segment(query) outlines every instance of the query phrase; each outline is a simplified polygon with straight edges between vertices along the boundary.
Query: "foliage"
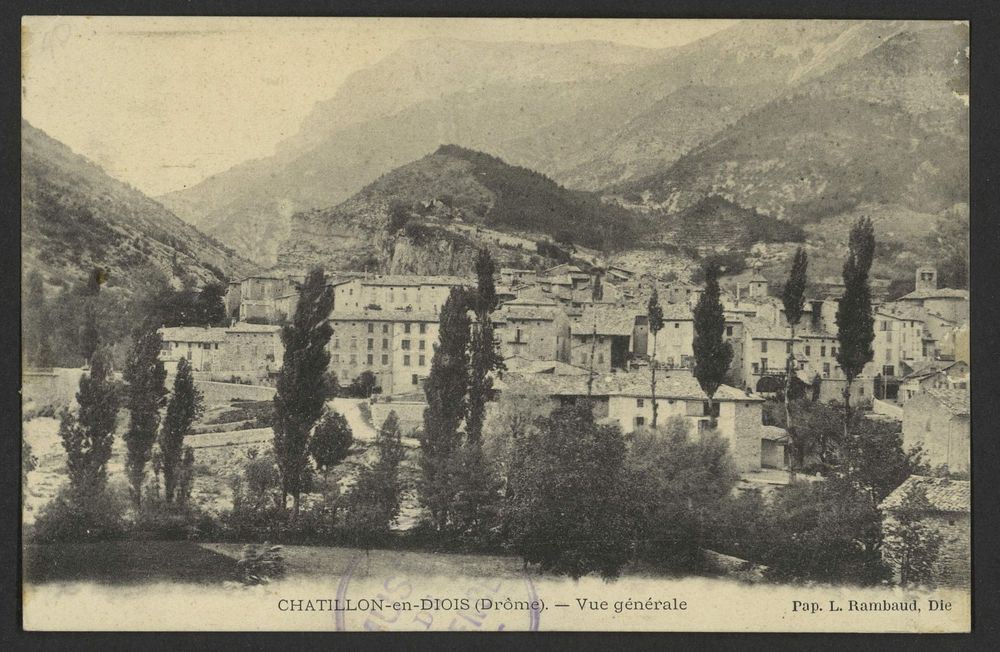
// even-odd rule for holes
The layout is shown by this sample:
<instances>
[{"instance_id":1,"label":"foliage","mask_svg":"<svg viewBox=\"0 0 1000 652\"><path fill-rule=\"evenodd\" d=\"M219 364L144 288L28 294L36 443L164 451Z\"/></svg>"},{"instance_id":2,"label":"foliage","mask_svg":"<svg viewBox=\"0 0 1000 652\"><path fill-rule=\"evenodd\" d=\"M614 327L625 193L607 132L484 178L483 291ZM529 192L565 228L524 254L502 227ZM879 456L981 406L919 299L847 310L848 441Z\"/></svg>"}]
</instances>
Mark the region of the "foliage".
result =
<instances>
[{"instance_id":1,"label":"foliage","mask_svg":"<svg viewBox=\"0 0 1000 652\"><path fill-rule=\"evenodd\" d=\"M790 327L791 339L795 340L795 328L800 323L803 313L807 280L808 257L803 247L798 247L795 253L787 281L782 289L782 300L785 311L785 318ZM794 355L790 349L787 358L783 397L785 409L785 426L788 431L790 448L789 455L790 462L789 469L790 477L793 477L801 457L797 451L801 446L791 415L790 408L791 394L795 369Z\"/></svg>"},{"instance_id":2,"label":"foliage","mask_svg":"<svg viewBox=\"0 0 1000 652\"><path fill-rule=\"evenodd\" d=\"M708 395L710 403L715 392L726 376L733 356L732 346L723 339L725 328L725 319L720 299L720 291L715 268L710 266L707 270L705 288L694 310L694 338L693 342L694 368L693 372L702 389Z\"/></svg>"},{"instance_id":3,"label":"foliage","mask_svg":"<svg viewBox=\"0 0 1000 652\"><path fill-rule=\"evenodd\" d=\"M933 581L936 562L944 537L935 529L922 521L923 516L932 510L924 489L918 485L913 485L903 496L900 506L892 511L892 518L885 530L884 552L886 559L899 574L899 581L901 585L925 584Z\"/></svg>"},{"instance_id":4,"label":"foliage","mask_svg":"<svg viewBox=\"0 0 1000 652\"><path fill-rule=\"evenodd\" d=\"M376 436L376 459L374 464L361 468L357 481L346 497L344 529L354 544L367 547L385 540L399 513L401 502L401 487L398 469L404 455L399 424L396 413L391 411Z\"/></svg>"},{"instance_id":5,"label":"foliage","mask_svg":"<svg viewBox=\"0 0 1000 652\"><path fill-rule=\"evenodd\" d=\"M299 500L308 459L308 442L309 434L324 408L327 391L324 382L330 356L326 346L333 332L327 320L333 301L332 288L327 287L323 269L314 268L308 274L303 284L292 322L283 326L281 336L285 349L283 366L279 372L275 397L274 448L281 475L283 496L292 495L294 514L299 513Z\"/></svg>"},{"instance_id":6,"label":"foliage","mask_svg":"<svg viewBox=\"0 0 1000 652\"><path fill-rule=\"evenodd\" d=\"M38 459L33 453L30 443L22 435L21 442L21 482L22 488L26 486L28 474L37 468L38 463Z\"/></svg>"},{"instance_id":7,"label":"foliage","mask_svg":"<svg viewBox=\"0 0 1000 652\"><path fill-rule=\"evenodd\" d=\"M710 270L715 270L718 275L735 275L747 269L745 253L738 251L727 251L729 252L713 253L706 256L692 274L690 279L694 283L701 283L706 281Z\"/></svg>"},{"instance_id":8,"label":"foliage","mask_svg":"<svg viewBox=\"0 0 1000 652\"><path fill-rule=\"evenodd\" d=\"M691 439L688 425L682 417L671 417L662 430L641 430L634 433L627 460L627 465L634 498L632 502L637 529L639 557L659 566L674 570L695 570L698 564L700 548L704 546L708 538L706 525L711 514L715 513L734 487L738 477L728 452L728 442L714 432L705 433L695 440Z\"/></svg>"},{"instance_id":9,"label":"foliage","mask_svg":"<svg viewBox=\"0 0 1000 652\"><path fill-rule=\"evenodd\" d=\"M500 528L501 502L501 483L494 467L486 457L482 441L470 440L465 442L453 456L451 473L454 495L453 501L450 507L451 533L464 547L481 548L492 548L498 541Z\"/></svg>"},{"instance_id":10,"label":"foliage","mask_svg":"<svg viewBox=\"0 0 1000 652\"><path fill-rule=\"evenodd\" d=\"M115 487L106 487L101 490L88 493L78 493L70 486L64 486L52 500L43 507L37 518L31 531L31 539L40 542L68 542L72 543L118 539L125 535L128 525L124 518L128 503L127 494Z\"/></svg>"},{"instance_id":11,"label":"foliage","mask_svg":"<svg viewBox=\"0 0 1000 652\"><path fill-rule=\"evenodd\" d=\"M839 345L837 359L849 383L860 373L873 356L872 343L874 337L871 293L868 276L873 258L875 243L873 227L870 218L860 218L851 229L849 241L849 256L843 267L844 293L839 301L836 316Z\"/></svg>"},{"instance_id":12,"label":"foliage","mask_svg":"<svg viewBox=\"0 0 1000 652\"><path fill-rule=\"evenodd\" d=\"M67 469L73 496L88 496L104 492L107 481L107 465L111 456L114 433L119 406L119 390L112 376L109 357L106 351L101 351L93 358L90 373L81 376L77 396L78 412L75 416L67 411L63 412L59 432L67 458Z\"/></svg>"},{"instance_id":13,"label":"foliage","mask_svg":"<svg viewBox=\"0 0 1000 652\"><path fill-rule=\"evenodd\" d=\"M834 474L864 493L872 506L876 507L911 475L926 472L922 457L922 451L918 448L904 452L901 428L898 422L875 421L858 415L854 420L846 438L837 448L837 465Z\"/></svg>"},{"instance_id":14,"label":"foliage","mask_svg":"<svg viewBox=\"0 0 1000 652\"><path fill-rule=\"evenodd\" d=\"M932 233L927 236L927 244L931 250L937 252L938 281L940 286L959 289L969 287L969 255L970 227L968 207L964 205L959 205L945 212Z\"/></svg>"},{"instance_id":15,"label":"foliage","mask_svg":"<svg viewBox=\"0 0 1000 652\"><path fill-rule=\"evenodd\" d=\"M241 550L241 557L237 562L237 567L243 584L252 585L268 584L270 580L282 577L285 572L284 558L281 554L282 546L272 546L265 542L261 547L254 544L248 544Z\"/></svg>"},{"instance_id":16,"label":"foliage","mask_svg":"<svg viewBox=\"0 0 1000 652\"><path fill-rule=\"evenodd\" d=\"M658 292L656 287L654 287L647 305L647 310L648 328L653 338L653 353L651 357L651 391L653 415L651 424L654 429L658 424L658 403L656 397L656 360L657 338L658 332L663 329L664 324L663 311L658 299Z\"/></svg>"},{"instance_id":17,"label":"foliage","mask_svg":"<svg viewBox=\"0 0 1000 652\"><path fill-rule=\"evenodd\" d=\"M272 400L265 401L240 401L232 403L230 408L205 421L206 424L223 424L241 421L251 421L250 428L266 428L272 426L274 418L274 404Z\"/></svg>"},{"instance_id":18,"label":"foliage","mask_svg":"<svg viewBox=\"0 0 1000 652\"><path fill-rule=\"evenodd\" d=\"M326 413L316 426L309 443L309 452L319 469L331 468L345 459L353 442L353 434L344 415L332 410Z\"/></svg>"},{"instance_id":19,"label":"foliage","mask_svg":"<svg viewBox=\"0 0 1000 652\"><path fill-rule=\"evenodd\" d=\"M595 424L590 403L560 407L538 421L537 426L514 441L509 482L509 496L504 509L505 528L515 550L528 563L536 563L545 571L579 577L593 572L607 578L617 577L629 557L629 545L633 538L631 521L626 508L630 497L625 469L626 448L622 434L616 426Z\"/></svg>"},{"instance_id":20,"label":"foliage","mask_svg":"<svg viewBox=\"0 0 1000 652\"><path fill-rule=\"evenodd\" d=\"M540 255L549 258L559 263L566 263L571 262L572 258L568 252L558 246L547 240L539 240L535 242L536 251Z\"/></svg>"},{"instance_id":21,"label":"foliage","mask_svg":"<svg viewBox=\"0 0 1000 652\"><path fill-rule=\"evenodd\" d=\"M354 379L344 390L344 394L349 397L358 398L370 398L378 387L378 383L376 375L369 370L365 370Z\"/></svg>"},{"instance_id":22,"label":"foliage","mask_svg":"<svg viewBox=\"0 0 1000 652\"><path fill-rule=\"evenodd\" d=\"M184 438L193 423L203 410L201 393L195 388L190 365L183 357L178 363L172 392L167 407L159 442L162 459L164 477L165 499L167 503L173 503L181 468Z\"/></svg>"},{"instance_id":23,"label":"foliage","mask_svg":"<svg viewBox=\"0 0 1000 652\"><path fill-rule=\"evenodd\" d=\"M48 314L44 286L44 280L39 270L32 270L26 277L22 290L22 347L25 360L28 364L44 367L52 365L52 351L48 340L51 329L47 327Z\"/></svg>"},{"instance_id":24,"label":"foliage","mask_svg":"<svg viewBox=\"0 0 1000 652\"><path fill-rule=\"evenodd\" d=\"M162 339L156 330L138 330L122 376L126 384L124 405L129 411L129 425L123 437L127 445L126 469L132 489L132 498L137 511L141 504L145 467L149 460L160 422L159 412L165 403L167 391L165 387L166 372L159 356L162 345Z\"/></svg>"},{"instance_id":25,"label":"foliage","mask_svg":"<svg viewBox=\"0 0 1000 652\"><path fill-rule=\"evenodd\" d=\"M449 509L455 494L451 477L452 457L460 446L462 438L459 428L467 410L467 394L469 383L469 354L468 350L470 325L465 290L453 287L441 311L439 335L439 343L432 360L431 370L424 386L428 405L424 412L424 426L420 435L421 453L420 463L422 475L420 485L420 500L429 511L435 529L441 531L447 526Z\"/></svg>"},{"instance_id":26,"label":"foliage","mask_svg":"<svg viewBox=\"0 0 1000 652\"><path fill-rule=\"evenodd\" d=\"M491 316L498 304L494 280L497 268L488 250L480 248L475 263L477 282L477 289L467 297L476 316L476 323L469 342L469 360L470 364L466 421L466 431L469 442L474 443L480 441L487 402L491 396L493 385L492 373L505 369Z\"/></svg>"}]
</instances>

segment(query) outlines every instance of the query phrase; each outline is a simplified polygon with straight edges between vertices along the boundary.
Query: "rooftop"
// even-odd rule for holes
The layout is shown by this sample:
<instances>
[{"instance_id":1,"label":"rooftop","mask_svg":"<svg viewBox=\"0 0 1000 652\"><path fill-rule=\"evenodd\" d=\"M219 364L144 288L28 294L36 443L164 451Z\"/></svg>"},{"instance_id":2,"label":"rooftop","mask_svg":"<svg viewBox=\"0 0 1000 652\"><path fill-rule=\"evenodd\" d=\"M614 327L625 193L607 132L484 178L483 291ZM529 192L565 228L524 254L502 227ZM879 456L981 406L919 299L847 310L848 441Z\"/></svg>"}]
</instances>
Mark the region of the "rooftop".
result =
<instances>
[{"instance_id":1,"label":"rooftop","mask_svg":"<svg viewBox=\"0 0 1000 652\"><path fill-rule=\"evenodd\" d=\"M596 328L597 335L631 336L635 325L636 316L645 312L634 308L630 309L610 304L589 304L583 308L581 315L573 319L573 335L586 336L592 334Z\"/></svg>"},{"instance_id":2,"label":"rooftop","mask_svg":"<svg viewBox=\"0 0 1000 652\"><path fill-rule=\"evenodd\" d=\"M270 324L256 324L244 322L239 322L223 330L228 333L273 333L281 330L281 326Z\"/></svg>"},{"instance_id":3,"label":"rooftop","mask_svg":"<svg viewBox=\"0 0 1000 652\"><path fill-rule=\"evenodd\" d=\"M938 298L960 299L969 300L968 291L964 290L948 288L941 288L937 289L930 289L916 290L900 298L899 301L916 300L920 300Z\"/></svg>"},{"instance_id":4,"label":"rooftop","mask_svg":"<svg viewBox=\"0 0 1000 652\"><path fill-rule=\"evenodd\" d=\"M970 413L970 399L968 389L955 389L935 388L933 389L928 389L927 393L935 398L950 412L954 415L961 415L968 416Z\"/></svg>"},{"instance_id":5,"label":"rooftop","mask_svg":"<svg viewBox=\"0 0 1000 652\"><path fill-rule=\"evenodd\" d=\"M216 327L180 326L182 327L166 327L159 329L159 333L164 341L181 342L199 342L203 343L214 342L221 342L225 340L225 329Z\"/></svg>"},{"instance_id":6,"label":"rooftop","mask_svg":"<svg viewBox=\"0 0 1000 652\"><path fill-rule=\"evenodd\" d=\"M912 475L882 501L880 507L884 510L893 510L899 508L905 495L914 487L923 488L932 511L959 513L969 513L971 505L970 481Z\"/></svg>"},{"instance_id":7,"label":"rooftop","mask_svg":"<svg viewBox=\"0 0 1000 652\"><path fill-rule=\"evenodd\" d=\"M385 275L367 279L361 279L362 285L377 286L451 286L474 285L472 279L455 276L443 276L445 275L434 276L401 275Z\"/></svg>"},{"instance_id":8,"label":"rooftop","mask_svg":"<svg viewBox=\"0 0 1000 652\"><path fill-rule=\"evenodd\" d=\"M510 386L550 396L587 396L587 375L555 375L536 373L508 373L496 386L502 391ZM648 371L606 374L594 378L592 392L593 396L626 396L644 398L651 398L650 385L650 375ZM657 375L657 399L708 400L697 381L689 374L669 374ZM714 399L718 401L763 401L760 397L722 384L716 392Z\"/></svg>"},{"instance_id":9,"label":"rooftop","mask_svg":"<svg viewBox=\"0 0 1000 652\"><path fill-rule=\"evenodd\" d=\"M327 321L334 322L359 321L400 322L439 322L441 316L435 313L398 310L382 310L338 311L334 310L330 315Z\"/></svg>"}]
</instances>

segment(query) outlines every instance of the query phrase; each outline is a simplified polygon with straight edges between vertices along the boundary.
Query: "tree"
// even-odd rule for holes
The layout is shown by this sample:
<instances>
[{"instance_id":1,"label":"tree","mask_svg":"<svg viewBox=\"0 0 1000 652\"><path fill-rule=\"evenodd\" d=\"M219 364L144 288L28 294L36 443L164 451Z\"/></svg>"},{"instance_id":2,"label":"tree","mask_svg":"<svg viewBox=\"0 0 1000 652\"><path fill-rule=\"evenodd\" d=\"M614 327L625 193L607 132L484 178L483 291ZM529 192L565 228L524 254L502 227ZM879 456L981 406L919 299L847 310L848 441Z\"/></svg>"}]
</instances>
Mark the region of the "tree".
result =
<instances>
[{"instance_id":1,"label":"tree","mask_svg":"<svg viewBox=\"0 0 1000 652\"><path fill-rule=\"evenodd\" d=\"M174 499L182 469L182 455L184 451L184 439L194 421L202 413L202 395L195 387L190 365L186 359L181 358L178 363L172 391L167 407L159 442L162 458L166 502L171 503Z\"/></svg>"},{"instance_id":2,"label":"tree","mask_svg":"<svg viewBox=\"0 0 1000 652\"><path fill-rule=\"evenodd\" d=\"M119 391L112 377L109 353L103 350L93 356L89 374L81 375L77 396L78 412L76 416L67 411L63 413L59 431L63 447L67 454L67 468L72 493L77 498L95 495L105 490L107 478L107 465L111 456L114 433L119 406Z\"/></svg>"},{"instance_id":3,"label":"tree","mask_svg":"<svg viewBox=\"0 0 1000 652\"><path fill-rule=\"evenodd\" d=\"M637 552L639 556L657 565L676 570L694 570L698 565L699 552L709 537L706 526L710 516L718 511L722 503L735 487L738 475L729 455L727 441L714 432L705 433L696 440L691 439L688 425L682 417L671 417L660 431L636 432L626 460L634 497L630 504L635 511L638 541Z\"/></svg>"},{"instance_id":4,"label":"tree","mask_svg":"<svg viewBox=\"0 0 1000 652\"><path fill-rule=\"evenodd\" d=\"M84 359L85 363L89 365L92 358L100 345L100 332L97 325L97 318L95 313L95 309L90 301L84 306L83 317L83 323L80 334L80 353Z\"/></svg>"},{"instance_id":5,"label":"tree","mask_svg":"<svg viewBox=\"0 0 1000 652\"><path fill-rule=\"evenodd\" d=\"M211 326L227 325L227 318L225 306L225 300L226 288L220 283L207 283L193 299L194 325Z\"/></svg>"},{"instance_id":6,"label":"tree","mask_svg":"<svg viewBox=\"0 0 1000 652\"><path fill-rule=\"evenodd\" d=\"M625 468L626 449L623 435L615 425L596 425L589 400L579 404L559 407L516 441L510 480L513 496L504 509L505 526L515 550L528 563L536 563L545 571L579 577L595 572L606 578L617 577L628 559L633 530L628 508L630 495Z\"/></svg>"},{"instance_id":7,"label":"tree","mask_svg":"<svg viewBox=\"0 0 1000 652\"><path fill-rule=\"evenodd\" d=\"M310 432L323 411L327 392L325 381L330 355L326 347L333 331L328 321L333 302L333 289L327 286L324 271L314 267L304 281L292 321L282 327L281 338L285 349L283 367L279 370L275 398L274 447L282 483L282 504L287 508L287 496L292 495L294 517L298 516L308 458L308 441Z\"/></svg>"},{"instance_id":8,"label":"tree","mask_svg":"<svg viewBox=\"0 0 1000 652\"><path fill-rule=\"evenodd\" d=\"M858 489L867 499L870 505L875 508L911 475L924 473L928 470L922 459L922 451L919 447L904 452L901 428L898 422L876 421L857 414L848 435L837 448L837 465L834 469L834 474Z\"/></svg>"},{"instance_id":9,"label":"tree","mask_svg":"<svg viewBox=\"0 0 1000 652\"><path fill-rule=\"evenodd\" d=\"M654 287L647 306L648 328L653 337L653 351L650 364L651 372L651 386L652 408L653 413L651 426L655 429L658 423L658 405L656 395L656 366L657 334L664 327L663 311L658 299L658 290Z\"/></svg>"},{"instance_id":10,"label":"tree","mask_svg":"<svg viewBox=\"0 0 1000 652\"><path fill-rule=\"evenodd\" d=\"M454 494L451 478L453 464L452 459L463 440L459 428L467 411L467 395L469 384L469 359L470 321L467 311L466 294L462 288L453 288L441 311L438 346L433 356L431 370L425 383L425 393L428 405L423 414L424 427L420 434L421 454L420 462L422 474L420 485L420 499L430 512L433 526L440 532L447 526L450 507Z\"/></svg>"},{"instance_id":11,"label":"tree","mask_svg":"<svg viewBox=\"0 0 1000 652\"><path fill-rule=\"evenodd\" d=\"M165 387L166 371L159 357L163 339L155 329L138 329L122 375L126 384L125 405L130 414L129 424L124 436L127 445L126 468L131 487L132 500L137 511L141 506L141 494L146 465L149 461L160 421L159 411L164 405L167 392Z\"/></svg>"},{"instance_id":12,"label":"tree","mask_svg":"<svg viewBox=\"0 0 1000 652\"><path fill-rule=\"evenodd\" d=\"M49 338L48 312L46 303L43 277L38 270L32 270L27 276L22 300L23 318L22 326L23 348L25 357L28 363L39 366L48 366L52 364L52 354Z\"/></svg>"},{"instance_id":13,"label":"tree","mask_svg":"<svg viewBox=\"0 0 1000 652\"><path fill-rule=\"evenodd\" d=\"M331 468L345 459L353 442L353 434L345 416L335 411L331 410L322 418L316 426L309 445L309 451L317 467L321 469Z\"/></svg>"},{"instance_id":14,"label":"tree","mask_svg":"<svg viewBox=\"0 0 1000 652\"><path fill-rule=\"evenodd\" d=\"M804 308L807 277L808 258L804 248L800 247L796 249L788 279L783 289L782 298L785 311L785 317L790 329L790 337L794 348L795 330L801 320ZM789 348L786 366L784 400L786 422L785 426L789 436L789 441L791 445L789 471L790 480L794 482L796 467L792 461L797 459L796 450L799 444L792 421L790 409L790 397L793 375L795 371L795 362L793 349Z\"/></svg>"},{"instance_id":15,"label":"tree","mask_svg":"<svg viewBox=\"0 0 1000 652\"><path fill-rule=\"evenodd\" d=\"M693 374L708 397L710 415L714 414L713 403L714 394L726 376L733 356L732 346L723 340L725 325L725 318L720 299L720 290L718 282L718 269L710 264L706 269L705 290L702 294L694 310L694 337L693 341L694 367Z\"/></svg>"},{"instance_id":16,"label":"tree","mask_svg":"<svg viewBox=\"0 0 1000 652\"><path fill-rule=\"evenodd\" d=\"M848 258L843 267L844 293L839 302L836 317L839 347L836 360L845 374L846 382L843 392L844 404L844 432L846 440L851 420L850 392L853 381L873 357L874 323L868 277L873 258L875 246L874 230L870 219L862 216L853 226L850 233Z\"/></svg>"},{"instance_id":17,"label":"tree","mask_svg":"<svg viewBox=\"0 0 1000 652\"><path fill-rule=\"evenodd\" d=\"M398 470L405 453L401 440L401 434L397 414L391 411L377 434L375 442L376 458L374 463L361 469L357 481L348 494L346 500L345 526L356 544L368 547L387 536L400 511L402 490Z\"/></svg>"},{"instance_id":18,"label":"tree","mask_svg":"<svg viewBox=\"0 0 1000 652\"><path fill-rule=\"evenodd\" d=\"M899 507L892 511L892 518L885 529L884 552L887 561L898 571L900 585L926 584L933 581L935 566L943 540L942 535L937 530L923 522L923 516L932 510L924 489L918 484L913 484L903 496Z\"/></svg>"},{"instance_id":19,"label":"tree","mask_svg":"<svg viewBox=\"0 0 1000 652\"><path fill-rule=\"evenodd\" d=\"M487 249L479 249L475 264L477 279L477 289L470 301L476 316L476 324L471 336L469 357L470 365L466 422L466 436L470 442L478 442L481 438L486 402L490 397L493 385L492 372L505 369L491 316L498 304L494 281L496 266Z\"/></svg>"}]
</instances>

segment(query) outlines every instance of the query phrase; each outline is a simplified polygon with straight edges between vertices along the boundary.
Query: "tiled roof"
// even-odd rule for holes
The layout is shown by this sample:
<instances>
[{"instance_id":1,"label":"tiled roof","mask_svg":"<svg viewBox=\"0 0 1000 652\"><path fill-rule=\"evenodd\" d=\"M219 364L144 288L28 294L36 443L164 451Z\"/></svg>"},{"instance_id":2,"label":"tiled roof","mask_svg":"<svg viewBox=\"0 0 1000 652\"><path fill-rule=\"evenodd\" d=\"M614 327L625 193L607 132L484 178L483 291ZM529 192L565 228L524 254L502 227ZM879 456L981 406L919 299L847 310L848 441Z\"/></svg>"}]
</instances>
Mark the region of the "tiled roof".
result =
<instances>
[{"instance_id":1,"label":"tiled roof","mask_svg":"<svg viewBox=\"0 0 1000 652\"><path fill-rule=\"evenodd\" d=\"M964 415L968 416L970 413L970 401L968 389L934 389L928 389L927 393L939 400L945 408L954 415Z\"/></svg>"},{"instance_id":2,"label":"tiled roof","mask_svg":"<svg viewBox=\"0 0 1000 652\"><path fill-rule=\"evenodd\" d=\"M425 286L429 285L438 286L450 286L473 285L473 280L461 277L451 276L386 275L384 276L361 280L362 285L377 286Z\"/></svg>"},{"instance_id":3,"label":"tiled roof","mask_svg":"<svg viewBox=\"0 0 1000 652\"><path fill-rule=\"evenodd\" d=\"M555 321L566 314L557 306L520 305L507 303L494 313L493 318L495 322L518 321L538 320L549 321Z\"/></svg>"},{"instance_id":4,"label":"tiled roof","mask_svg":"<svg viewBox=\"0 0 1000 652\"><path fill-rule=\"evenodd\" d=\"M584 307L581 316L574 318L572 327L574 335L585 336L591 335L594 331L596 321L596 331L598 335L630 336L633 332L636 315L645 314L644 310L607 304L591 304Z\"/></svg>"},{"instance_id":5,"label":"tiled roof","mask_svg":"<svg viewBox=\"0 0 1000 652\"><path fill-rule=\"evenodd\" d=\"M562 376L546 374L507 373L498 384L498 389L509 387L529 389L548 396L587 396L587 375ZM594 377L592 392L593 396L622 396L651 398L650 385L650 375L648 371L637 371L626 373L613 373ZM707 400L695 378L688 373L658 375L656 395L660 399ZM722 384L715 393L715 400L726 401L763 401L760 397Z\"/></svg>"},{"instance_id":6,"label":"tiled roof","mask_svg":"<svg viewBox=\"0 0 1000 652\"><path fill-rule=\"evenodd\" d=\"M967 513L971 512L970 489L970 481L912 475L883 500L880 506L882 510L893 510L899 508L905 495L914 487L919 487L923 489L931 506L931 511L958 513Z\"/></svg>"},{"instance_id":7,"label":"tiled roof","mask_svg":"<svg viewBox=\"0 0 1000 652\"><path fill-rule=\"evenodd\" d=\"M199 327L193 327L183 326L181 327L166 327L159 329L159 333L164 341L179 342L221 342L225 340L225 328Z\"/></svg>"},{"instance_id":8,"label":"tiled roof","mask_svg":"<svg viewBox=\"0 0 1000 652\"><path fill-rule=\"evenodd\" d=\"M277 325L265 324L257 324L242 322L236 324L225 329L227 333L233 332L238 333L273 333L281 330L281 327Z\"/></svg>"},{"instance_id":9,"label":"tiled roof","mask_svg":"<svg viewBox=\"0 0 1000 652\"><path fill-rule=\"evenodd\" d=\"M920 300L936 298L952 298L968 300L969 296L966 290L947 288L916 290L900 298L901 301L912 300Z\"/></svg>"},{"instance_id":10,"label":"tiled roof","mask_svg":"<svg viewBox=\"0 0 1000 652\"><path fill-rule=\"evenodd\" d=\"M518 356L512 356L504 360L508 373L519 374L547 374L557 376L585 376L589 373L587 369L557 360L531 360Z\"/></svg>"}]
</instances>

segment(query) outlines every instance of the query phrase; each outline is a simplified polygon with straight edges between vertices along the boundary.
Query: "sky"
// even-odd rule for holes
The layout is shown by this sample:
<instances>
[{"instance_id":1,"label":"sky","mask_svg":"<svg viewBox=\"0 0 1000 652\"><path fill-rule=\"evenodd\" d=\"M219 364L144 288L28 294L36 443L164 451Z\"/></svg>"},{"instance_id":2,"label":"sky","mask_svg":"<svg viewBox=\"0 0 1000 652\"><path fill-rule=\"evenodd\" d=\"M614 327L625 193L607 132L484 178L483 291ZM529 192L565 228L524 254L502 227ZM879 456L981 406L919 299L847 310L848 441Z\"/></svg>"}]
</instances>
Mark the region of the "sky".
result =
<instances>
[{"instance_id":1,"label":"sky","mask_svg":"<svg viewBox=\"0 0 1000 652\"><path fill-rule=\"evenodd\" d=\"M22 114L29 122L104 168L108 173L153 196L187 187L241 162L271 155L276 144L295 133L316 102L331 98L349 74L373 64L411 40L426 38L557 43L578 40L602 40L643 47L659 48L682 45L725 28L736 21L703 20L315 18L63 17L24 17L22 24Z\"/></svg>"}]
</instances>

